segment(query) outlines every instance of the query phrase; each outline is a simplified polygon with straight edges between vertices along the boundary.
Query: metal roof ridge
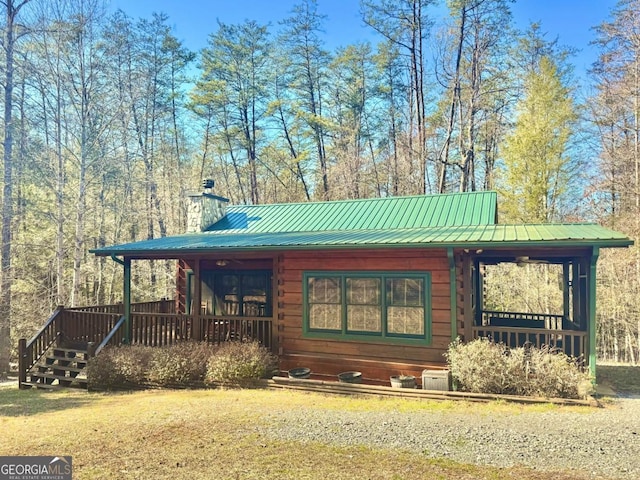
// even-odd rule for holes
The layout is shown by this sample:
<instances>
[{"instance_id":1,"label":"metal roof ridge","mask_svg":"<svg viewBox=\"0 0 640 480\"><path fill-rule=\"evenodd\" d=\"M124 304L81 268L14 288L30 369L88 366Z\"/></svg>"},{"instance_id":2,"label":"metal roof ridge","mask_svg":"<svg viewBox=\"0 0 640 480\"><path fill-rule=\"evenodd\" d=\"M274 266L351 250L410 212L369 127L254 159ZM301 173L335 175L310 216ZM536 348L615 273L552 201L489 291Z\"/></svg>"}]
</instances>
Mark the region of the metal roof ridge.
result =
<instances>
[{"instance_id":1,"label":"metal roof ridge","mask_svg":"<svg viewBox=\"0 0 640 480\"><path fill-rule=\"evenodd\" d=\"M343 229L321 230L306 230L284 231L271 231L267 232L257 231L250 231L243 229L238 229L216 230L183 234L178 234L181 236L189 236L203 234L209 235L234 234L266 234L270 235L279 234L288 234L292 233L299 234L317 234L321 233L325 234L336 233L359 232L377 232L400 231L415 231L436 230L453 229L458 230L475 229L488 226L486 225L441 225L437 226L402 227L386 228L365 228ZM171 235L165 238L178 236L178 235ZM488 225L490 228L498 225Z\"/></svg>"},{"instance_id":2,"label":"metal roof ridge","mask_svg":"<svg viewBox=\"0 0 640 480\"><path fill-rule=\"evenodd\" d=\"M559 223L498 223L493 225L498 227L503 226L525 226L523 227L532 226L549 226L553 227L558 226L578 226L582 225L591 226L600 226L604 228L608 228L610 227L605 227L595 222L579 222L563 223L557 222Z\"/></svg>"},{"instance_id":3,"label":"metal roof ridge","mask_svg":"<svg viewBox=\"0 0 640 480\"><path fill-rule=\"evenodd\" d=\"M330 203L334 204L371 201L388 201L396 199L409 199L414 198L437 197L464 196L496 194L497 196L497 192L493 190L482 190L484 191L462 192L438 193L390 196L384 197L375 197L351 199L325 200L298 202L283 202L275 203L253 204L232 204L228 205L227 209L235 207L240 208L260 208L272 206L308 205L313 204L325 204Z\"/></svg>"}]
</instances>

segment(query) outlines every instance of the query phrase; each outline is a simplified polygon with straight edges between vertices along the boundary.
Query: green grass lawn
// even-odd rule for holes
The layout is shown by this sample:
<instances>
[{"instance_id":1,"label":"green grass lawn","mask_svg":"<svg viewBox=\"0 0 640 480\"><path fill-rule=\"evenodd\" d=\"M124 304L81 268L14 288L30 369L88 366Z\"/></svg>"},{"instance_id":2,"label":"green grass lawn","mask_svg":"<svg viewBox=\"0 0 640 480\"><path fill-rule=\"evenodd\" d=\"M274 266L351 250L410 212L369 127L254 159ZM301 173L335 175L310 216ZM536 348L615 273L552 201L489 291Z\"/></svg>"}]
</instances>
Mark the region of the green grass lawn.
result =
<instances>
[{"instance_id":1,"label":"green grass lawn","mask_svg":"<svg viewBox=\"0 0 640 480\"><path fill-rule=\"evenodd\" d=\"M345 448L322 444L308 444L265 439L254 433L253 426L262 421L262 414L285 405L291 409L310 404L319 409L339 409L350 411L437 409L444 412L462 409L471 413L514 412L529 409L560 408L546 405L531 407L496 402L482 405L456 402L435 402L395 399L338 397L281 390L155 390L130 393L103 394L80 392L48 392L0 387L0 455L69 455L73 457L74 479L304 479L529 479L540 480L550 478L549 474L522 468L506 469L460 464L445 459L435 460L404 451L358 447ZM575 474L558 472L551 476L558 479L576 479Z\"/></svg>"}]
</instances>

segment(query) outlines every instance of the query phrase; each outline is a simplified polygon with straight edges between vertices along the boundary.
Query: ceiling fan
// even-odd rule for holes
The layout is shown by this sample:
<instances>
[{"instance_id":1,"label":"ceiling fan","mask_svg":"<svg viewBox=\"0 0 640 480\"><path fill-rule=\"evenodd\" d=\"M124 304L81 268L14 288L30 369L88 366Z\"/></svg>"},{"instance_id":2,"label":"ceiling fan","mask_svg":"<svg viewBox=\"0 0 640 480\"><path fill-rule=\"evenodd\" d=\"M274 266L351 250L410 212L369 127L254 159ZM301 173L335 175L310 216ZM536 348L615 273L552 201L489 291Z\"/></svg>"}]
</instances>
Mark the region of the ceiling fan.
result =
<instances>
[{"instance_id":1,"label":"ceiling fan","mask_svg":"<svg viewBox=\"0 0 640 480\"><path fill-rule=\"evenodd\" d=\"M517 256L519 257L515 257L515 263L520 266L527 264L547 264L551 263L547 260L531 258L528 256Z\"/></svg>"}]
</instances>

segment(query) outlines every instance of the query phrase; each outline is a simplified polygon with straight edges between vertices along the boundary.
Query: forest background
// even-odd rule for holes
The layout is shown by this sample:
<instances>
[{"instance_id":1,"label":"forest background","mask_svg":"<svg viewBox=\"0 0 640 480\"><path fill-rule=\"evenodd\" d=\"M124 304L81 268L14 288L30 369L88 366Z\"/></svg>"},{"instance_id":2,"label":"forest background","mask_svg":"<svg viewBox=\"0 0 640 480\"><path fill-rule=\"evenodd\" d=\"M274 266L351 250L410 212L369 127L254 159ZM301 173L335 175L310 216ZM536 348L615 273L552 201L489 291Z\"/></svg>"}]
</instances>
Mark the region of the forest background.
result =
<instances>
[{"instance_id":1,"label":"forest background","mask_svg":"<svg viewBox=\"0 0 640 480\"><path fill-rule=\"evenodd\" d=\"M179 233L185 231L185 193L198 189L203 177L216 179L216 193L237 203L301 202L481 190L498 190L501 222L596 222L625 233L636 242L632 248L601 252L598 270L598 351L601 359L637 363L640 357L640 0L621 0L592 32L599 59L588 69L589 88L579 88L571 62L576 52L544 34L544 27L534 23L522 32L515 28L508 0L360 0L360 20L379 39L330 48L322 32L328 21L314 0L301 0L276 24L263 25L253 20L213 26L205 49L190 52L173 33L168 16L160 13L133 19L121 11L112 12L104 0L0 0L2 46L3 122L0 308L0 374L7 369L9 351L14 359L17 339L31 336L57 305L105 304L121 301L122 269L116 262L87 253L92 248ZM502 308L552 309L554 279L532 266L513 272L514 284L492 294ZM173 296L175 265L164 262L135 262L133 300L141 301ZM534 291L534 299L522 307L521 294Z\"/></svg>"}]
</instances>

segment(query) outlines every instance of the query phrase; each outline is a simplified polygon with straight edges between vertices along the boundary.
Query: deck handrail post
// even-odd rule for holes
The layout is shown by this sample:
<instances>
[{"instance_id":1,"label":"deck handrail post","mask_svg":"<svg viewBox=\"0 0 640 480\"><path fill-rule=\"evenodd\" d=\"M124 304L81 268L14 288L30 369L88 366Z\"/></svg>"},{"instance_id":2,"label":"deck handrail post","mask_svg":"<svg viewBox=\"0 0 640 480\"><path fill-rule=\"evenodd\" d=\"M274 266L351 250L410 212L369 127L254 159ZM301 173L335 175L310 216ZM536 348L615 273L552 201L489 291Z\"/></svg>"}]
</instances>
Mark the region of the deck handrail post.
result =
<instances>
[{"instance_id":1,"label":"deck handrail post","mask_svg":"<svg viewBox=\"0 0 640 480\"><path fill-rule=\"evenodd\" d=\"M87 356L88 358L92 358L95 357L96 353L97 343L95 342L88 342L87 345Z\"/></svg>"},{"instance_id":2,"label":"deck handrail post","mask_svg":"<svg viewBox=\"0 0 640 480\"><path fill-rule=\"evenodd\" d=\"M20 338L18 344L19 369L19 389L24 389L23 385L26 381L26 373L27 375L26 363L27 349L26 344L27 340L24 338Z\"/></svg>"},{"instance_id":3,"label":"deck handrail post","mask_svg":"<svg viewBox=\"0 0 640 480\"><path fill-rule=\"evenodd\" d=\"M56 307L56 311L59 315L57 321L57 328L55 332L56 338L56 345L59 346L61 341L66 338L67 331L65 324L65 310L64 306L60 305Z\"/></svg>"}]
</instances>

